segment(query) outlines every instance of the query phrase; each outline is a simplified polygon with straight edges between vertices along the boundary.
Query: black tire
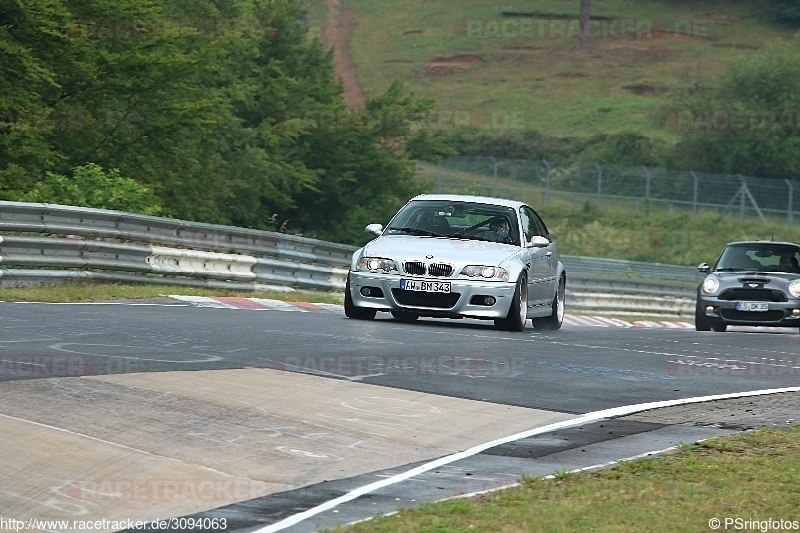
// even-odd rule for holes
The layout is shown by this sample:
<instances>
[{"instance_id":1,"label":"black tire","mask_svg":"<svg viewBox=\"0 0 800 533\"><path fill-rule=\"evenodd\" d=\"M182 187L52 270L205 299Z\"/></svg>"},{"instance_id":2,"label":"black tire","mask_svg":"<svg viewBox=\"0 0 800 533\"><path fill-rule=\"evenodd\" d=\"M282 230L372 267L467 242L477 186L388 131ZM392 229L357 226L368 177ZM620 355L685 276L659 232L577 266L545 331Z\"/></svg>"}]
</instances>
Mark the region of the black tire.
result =
<instances>
[{"instance_id":1,"label":"black tire","mask_svg":"<svg viewBox=\"0 0 800 533\"><path fill-rule=\"evenodd\" d=\"M420 316L417 314L404 311L391 311L392 316L397 320L401 322L408 323L412 323L416 321Z\"/></svg>"},{"instance_id":2,"label":"black tire","mask_svg":"<svg viewBox=\"0 0 800 533\"><path fill-rule=\"evenodd\" d=\"M362 320L371 320L375 318L377 311L373 309L365 308L361 308L354 305L351 294L350 288L349 275L346 283L344 305L344 310L345 314L348 318Z\"/></svg>"},{"instance_id":3,"label":"black tire","mask_svg":"<svg viewBox=\"0 0 800 533\"><path fill-rule=\"evenodd\" d=\"M562 327L563 323L565 308L565 292L566 280L563 275L559 281L555 296L551 305L552 312L550 316L531 319L535 329L554 331L558 330Z\"/></svg>"},{"instance_id":4,"label":"black tire","mask_svg":"<svg viewBox=\"0 0 800 533\"><path fill-rule=\"evenodd\" d=\"M698 307L695 314L695 327L696 331L711 331L711 324L709 319L702 312Z\"/></svg>"},{"instance_id":5,"label":"black tire","mask_svg":"<svg viewBox=\"0 0 800 533\"><path fill-rule=\"evenodd\" d=\"M711 326L714 332L726 332L728 326L724 323L721 321L716 321Z\"/></svg>"},{"instance_id":6,"label":"black tire","mask_svg":"<svg viewBox=\"0 0 800 533\"><path fill-rule=\"evenodd\" d=\"M703 311L697 307L695 315L695 327L696 331L706 331L725 332L727 329L727 324L720 320L711 318L705 315Z\"/></svg>"},{"instance_id":7,"label":"black tire","mask_svg":"<svg viewBox=\"0 0 800 533\"><path fill-rule=\"evenodd\" d=\"M525 330L527 319L527 278L523 273L518 280L516 286L515 291L508 314L504 319L495 319L494 324L497 329L520 332Z\"/></svg>"}]
</instances>

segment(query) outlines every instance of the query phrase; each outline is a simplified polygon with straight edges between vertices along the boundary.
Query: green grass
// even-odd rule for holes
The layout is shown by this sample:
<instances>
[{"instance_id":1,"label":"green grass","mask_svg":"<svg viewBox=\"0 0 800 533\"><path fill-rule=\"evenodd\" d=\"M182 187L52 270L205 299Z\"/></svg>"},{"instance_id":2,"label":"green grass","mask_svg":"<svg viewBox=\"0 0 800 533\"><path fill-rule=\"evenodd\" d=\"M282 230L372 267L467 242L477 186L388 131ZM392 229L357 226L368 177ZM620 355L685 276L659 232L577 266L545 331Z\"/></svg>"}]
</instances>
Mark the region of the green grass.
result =
<instances>
[{"instance_id":1,"label":"green grass","mask_svg":"<svg viewBox=\"0 0 800 533\"><path fill-rule=\"evenodd\" d=\"M157 285L97 284L86 282L84 283L67 283L59 285L45 285L33 287L0 288L0 301L51 302L81 302L155 298L172 295L208 296L212 297L227 296L254 297L292 301L342 304L343 300L343 293L337 292L305 291L265 291L253 292Z\"/></svg>"},{"instance_id":2,"label":"green grass","mask_svg":"<svg viewBox=\"0 0 800 533\"><path fill-rule=\"evenodd\" d=\"M689 207L646 205L643 201L637 202L603 200L598 210L595 195L554 194L545 202L545 190L514 179L498 178L496 185L491 177L473 172L445 169L442 173L442 192L506 196L529 203L541 214L551 233L556 237L561 254L694 266L702 262L712 263L728 242L740 240L781 240L800 243L800 224L789 227L784 218L767 218L767 225L754 216L743 220L737 215L708 211L692 212ZM432 192L437 191L437 169L435 165L418 163L418 176L423 188Z\"/></svg>"},{"instance_id":3,"label":"green grass","mask_svg":"<svg viewBox=\"0 0 800 533\"><path fill-rule=\"evenodd\" d=\"M800 472L800 427L778 429L769 428L682 446L672 454L626 462L599 472L572 474L560 471L545 480L521 473L519 487L470 497L427 504L387 517L381 517L336 531L361 532L452 532L481 531L504 532L540 531L556 532L587 531L642 531L669 532L711 531L708 525L711 519L774 520L798 521ZM734 530L733 524L729 524L725 530Z\"/></svg>"},{"instance_id":4,"label":"green grass","mask_svg":"<svg viewBox=\"0 0 800 533\"><path fill-rule=\"evenodd\" d=\"M345 4L357 14L351 46L360 81L368 96L378 96L397 77L405 78L418 96L433 98L442 110L455 110L470 113L472 127L499 132L507 127L503 121L493 121L492 117L519 117L513 128L536 129L548 135L585 136L601 133L635 132L656 138L673 139L677 133L666 128L659 111L673 92L694 79L713 80L730 61L763 47L769 40L792 37L792 30L778 26L765 19L765 10L756 3L742 1L652 2L617 0L593 3L593 16L615 17L632 24L647 23L655 32L638 39L608 37L593 40L590 51L577 50L574 36L556 34L554 26L544 26L544 35L532 30L527 37L504 34L498 38L486 37L493 22L526 20L503 18L503 10L571 15L577 17L578 3L559 0L526 0L507 5L483 0L462 0L458 2L407 0L348 0ZM431 62L460 55L477 56L480 60L467 68L433 72ZM695 37L659 36L655 30L693 30ZM320 13L325 0L309 1L313 13ZM528 20L547 25L540 14Z\"/></svg>"}]
</instances>

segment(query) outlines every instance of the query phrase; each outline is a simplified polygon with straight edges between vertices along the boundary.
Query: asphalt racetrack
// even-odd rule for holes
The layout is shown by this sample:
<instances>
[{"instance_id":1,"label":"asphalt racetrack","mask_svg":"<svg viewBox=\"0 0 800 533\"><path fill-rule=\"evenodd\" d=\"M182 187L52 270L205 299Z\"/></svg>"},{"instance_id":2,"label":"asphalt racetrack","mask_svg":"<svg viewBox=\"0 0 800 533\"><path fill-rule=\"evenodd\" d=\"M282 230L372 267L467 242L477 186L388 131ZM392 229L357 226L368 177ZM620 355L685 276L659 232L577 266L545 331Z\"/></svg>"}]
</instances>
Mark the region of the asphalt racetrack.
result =
<instances>
[{"instance_id":1,"label":"asphalt racetrack","mask_svg":"<svg viewBox=\"0 0 800 533\"><path fill-rule=\"evenodd\" d=\"M407 325L380 314L376 321L347 320L337 306L274 303L268 308L256 300L231 299L216 307L199 301L167 299L149 305L0 303L0 418L4 488L0 495L1 519L69 520L58 530L75 530L76 520L106 520L109 532L133 523L180 518L207 531L312 531L420 503L514 484L522 472L543 475L567 468L589 468L696 440L765 425L797 424L800 417L800 336L796 331L744 328L723 333L697 332L685 325L590 323L575 316L561 331L509 333L494 330L487 321L421 320ZM684 401L713 396L714 402ZM30 529L48 530L42 521Z\"/></svg>"}]
</instances>

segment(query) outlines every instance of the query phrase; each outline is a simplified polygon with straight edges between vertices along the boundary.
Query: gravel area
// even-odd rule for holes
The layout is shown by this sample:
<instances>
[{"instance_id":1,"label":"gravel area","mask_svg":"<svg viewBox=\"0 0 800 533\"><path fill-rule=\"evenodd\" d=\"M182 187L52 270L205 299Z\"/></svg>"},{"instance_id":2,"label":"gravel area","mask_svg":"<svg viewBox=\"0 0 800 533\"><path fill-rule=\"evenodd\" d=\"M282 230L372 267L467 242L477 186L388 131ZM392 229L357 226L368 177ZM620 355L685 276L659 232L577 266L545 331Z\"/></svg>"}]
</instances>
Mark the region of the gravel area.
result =
<instances>
[{"instance_id":1,"label":"gravel area","mask_svg":"<svg viewBox=\"0 0 800 533\"><path fill-rule=\"evenodd\" d=\"M800 425L800 393L782 393L771 395L731 399L651 410L624 417L625 419L657 423L698 425L737 429L754 429L768 427L784 427Z\"/></svg>"}]
</instances>

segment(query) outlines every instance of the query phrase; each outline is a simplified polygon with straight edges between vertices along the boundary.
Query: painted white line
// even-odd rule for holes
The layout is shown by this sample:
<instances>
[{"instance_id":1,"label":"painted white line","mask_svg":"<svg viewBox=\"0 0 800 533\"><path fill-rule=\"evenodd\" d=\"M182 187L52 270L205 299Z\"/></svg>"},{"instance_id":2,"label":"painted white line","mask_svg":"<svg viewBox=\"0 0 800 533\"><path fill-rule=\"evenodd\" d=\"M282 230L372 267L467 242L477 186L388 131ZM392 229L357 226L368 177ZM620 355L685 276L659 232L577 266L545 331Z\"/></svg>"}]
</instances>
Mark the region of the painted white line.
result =
<instances>
[{"instance_id":1,"label":"painted white line","mask_svg":"<svg viewBox=\"0 0 800 533\"><path fill-rule=\"evenodd\" d=\"M222 308L233 309L237 309L237 306L221 302L211 297L192 296L176 295L170 295L171 298L190 303L199 307Z\"/></svg>"},{"instance_id":2,"label":"painted white line","mask_svg":"<svg viewBox=\"0 0 800 533\"><path fill-rule=\"evenodd\" d=\"M306 310L299 307L290 303L285 301L272 299L252 298L247 298L256 302L271 310L285 311L289 311L306 312Z\"/></svg>"},{"instance_id":3,"label":"painted white line","mask_svg":"<svg viewBox=\"0 0 800 533\"><path fill-rule=\"evenodd\" d=\"M591 318L599 323L610 326L615 327L632 327L632 324L628 324L621 321L600 316L593 315Z\"/></svg>"},{"instance_id":4,"label":"painted white line","mask_svg":"<svg viewBox=\"0 0 800 533\"><path fill-rule=\"evenodd\" d=\"M664 449L645 452L628 457L588 466L571 470L566 473L571 474L576 474L584 472L591 472L615 466L621 463L647 458L668 453L677 450L679 446L672 446ZM516 482L510 484L474 492L461 494L445 498L438 501L445 501L471 498L483 495L519 487L522 483ZM346 524L345 527L352 526L361 523L371 521L377 517L373 516ZM399 511L392 511L378 516L386 517L398 514ZM552 474L538 477L538 479L555 479L555 474ZM696 442L703 442L708 439L703 439Z\"/></svg>"},{"instance_id":5,"label":"painted white line","mask_svg":"<svg viewBox=\"0 0 800 533\"><path fill-rule=\"evenodd\" d=\"M569 321L571 323L575 325L582 326L592 326L595 324L585 316L569 315L565 315L565 321Z\"/></svg>"},{"instance_id":6,"label":"painted white line","mask_svg":"<svg viewBox=\"0 0 800 533\"><path fill-rule=\"evenodd\" d=\"M618 407L588 413L573 419L547 425L475 446L464 451L449 455L388 478L359 487L341 496L323 503L305 511L286 518L276 523L257 530L256 533L270 533L282 530L297 524L320 513L330 510L341 504L354 500L363 495L409 479L420 474L477 454L496 446L517 440L548 432L597 421L603 419L629 415L638 412L667 407L727 399L792 392L800 392L800 387L790 387L786 388L762 390L653 402Z\"/></svg>"}]
</instances>

